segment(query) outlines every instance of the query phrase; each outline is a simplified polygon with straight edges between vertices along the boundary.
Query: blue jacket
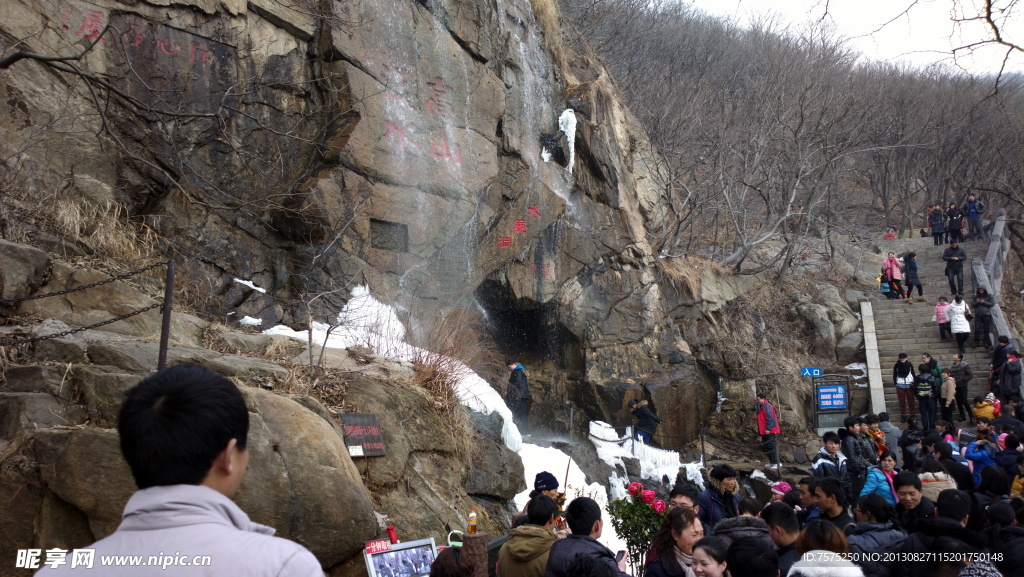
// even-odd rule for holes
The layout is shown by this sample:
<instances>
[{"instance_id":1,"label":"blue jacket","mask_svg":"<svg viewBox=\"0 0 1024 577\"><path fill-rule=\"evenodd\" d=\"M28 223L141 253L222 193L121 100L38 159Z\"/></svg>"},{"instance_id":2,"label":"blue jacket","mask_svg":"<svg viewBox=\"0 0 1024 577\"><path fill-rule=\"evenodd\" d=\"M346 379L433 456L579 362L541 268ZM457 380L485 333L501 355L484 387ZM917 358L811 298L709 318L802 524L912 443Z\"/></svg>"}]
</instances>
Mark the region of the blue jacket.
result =
<instances>
[{"instance_id":1,"label":"blue jacket","mask_svg":"<svg viewBox=\"0 0 1024 577\"><path fill-rule=\"evenodd\" d=\"M721 520L735 515L727 515L726 504L725 498L733 501L732 511L738 511L738 507L741 497L738 492L728 494L724 493L721 489L720 483L714 479L711 479L712 486L699 494L697 502L699 506L699 517L707 531L713 531L715 525Z\"/></svg>"},{"instance_id":2,"label":"blue jacket","mask_svg":"<svg viewBox=\"0 0 1024 577\"><path fill-rule=\"evenodd\" d=\"M897 500L893 492L892 487L881 468L877 466L869 466L867 477L863 488L860 493L861 497L874 493L878 494L887 500L887 502L894 507L897 505Z\"/></svg>"},{"instance_id":3,"label":"blue jacket","mask_svg":"<svg viewBox=\"0 0 1024 577\"><path fill-rule=\"evenodd\" d=\"M973 472L973 476L976 486L980 485L981 481L980 476L981 471L985 466L992 465L999 466L999 463L993 458L996 452L994 449L990 454L989 449L994 445L979 446L977 442L971 442L968 446L964 454L966 458L974 463Z\"/></svg>"}]
</instances>

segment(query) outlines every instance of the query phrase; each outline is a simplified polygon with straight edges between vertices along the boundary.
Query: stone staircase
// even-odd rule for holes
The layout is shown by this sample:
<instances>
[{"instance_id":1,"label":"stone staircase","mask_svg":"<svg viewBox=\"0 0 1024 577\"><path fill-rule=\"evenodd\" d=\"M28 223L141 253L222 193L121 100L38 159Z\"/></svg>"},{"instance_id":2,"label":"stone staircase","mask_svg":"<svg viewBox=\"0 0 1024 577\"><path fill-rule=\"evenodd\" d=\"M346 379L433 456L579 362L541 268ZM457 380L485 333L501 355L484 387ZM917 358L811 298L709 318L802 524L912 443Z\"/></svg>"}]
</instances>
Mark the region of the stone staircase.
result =
<instances>
[{"instance_id":1,"label":"stone staircase","mask_svg":"<svg viewBox=\"0 0 1024 577\"><path fill-rule=\"evenodd\" d=\"M877 300L872 303L874 313L880 364L884 385L886 407L893 421L898 421L899 406L892 378L892 369L900 353L906 353L916 369L921 362L921 354L928 351L944 368L950 365L957 350L955 339L950 336L947 342L940 342L938 325L931 320L939 295L953 301L948 282L943 273L945 265L940 256L947 245L935 247L931 238L902 239L900 256L909 251L916 251L920 277L927 302L918 302L916 290L913 303L909 304L904 300ZM968 399L973 401L974 395L986 394L988 369L991 352L983 346L975 348L973 331L966 344L965 360L969 363L975 375L968 390ZM987 243L974 241L962 244L969 260L981 256L982 247L987 248ZM975 289L970 283L969 265L965 264L964 299L969 301ZM954 411L954 418L958 417L958 411Z\"/></svg>"}]
</instances>

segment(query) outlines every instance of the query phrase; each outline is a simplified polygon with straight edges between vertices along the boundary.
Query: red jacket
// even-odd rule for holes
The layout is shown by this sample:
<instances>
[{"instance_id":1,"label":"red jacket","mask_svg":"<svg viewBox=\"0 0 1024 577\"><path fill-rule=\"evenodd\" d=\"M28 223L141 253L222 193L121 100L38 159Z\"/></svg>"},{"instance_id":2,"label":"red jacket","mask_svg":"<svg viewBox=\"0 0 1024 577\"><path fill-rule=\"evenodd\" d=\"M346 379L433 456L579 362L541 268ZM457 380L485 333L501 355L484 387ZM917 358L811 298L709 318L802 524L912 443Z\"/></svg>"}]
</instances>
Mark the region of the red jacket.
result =
<instances>
[{"instance_id":1,"label":"red jacket","mask_svg":"<svg viewBox=\"0 0 1024 577\"><path fill-rule=\"evenodd\" d=\"M764 435L773 433L777 435L781 433L775 408L771 403L766 400L759 404L757 415L759 435Z\"/></svg>"}]
</instances>

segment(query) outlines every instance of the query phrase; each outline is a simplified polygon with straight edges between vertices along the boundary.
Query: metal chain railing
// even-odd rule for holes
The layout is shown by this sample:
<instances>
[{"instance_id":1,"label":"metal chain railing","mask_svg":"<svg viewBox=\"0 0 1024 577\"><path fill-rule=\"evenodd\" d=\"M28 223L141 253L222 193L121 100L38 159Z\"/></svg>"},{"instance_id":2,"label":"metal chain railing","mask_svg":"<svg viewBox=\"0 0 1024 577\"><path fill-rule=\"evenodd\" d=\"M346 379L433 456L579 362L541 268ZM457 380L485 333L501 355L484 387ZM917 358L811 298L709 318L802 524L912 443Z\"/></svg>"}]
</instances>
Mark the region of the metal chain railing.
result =
<instances>
[{"instance_id":1,"label":"metal chain railing","mask_svg":"<svg viewBox=\"0 0 1024 577\"><path fill-rule=\"evenodd\" d=\"M163 303L161 302L119 316L102 322L87 326L71 329L56 333L24 338L13 340L0 338L0 346L7 346L29 344L41 341L62 337L107 325L147 312L154 309L163 307Z\"/></svg>"},{"instance_id":2,"label":"metal chain railing","mask_svg":"<svg viewBox=\"0 0 1024 577\"><path fill-rule=\"evenodd\" d=\"M39 295L35 295L12 299L0 299L0 305L10 305L28 301L42 299L56 296L60 296L100 286L117 281L127 279L157 267L168 265L171 261L164 261L133 271L92 283L56 292Z\"/></svg>"},{"instance_id":3,"label":"metal chain railing","mask_svg":"<svg viewBox=\"0 0 1024 577\"><path fill-rule=\"evenodd\" d=\"M14 336L0 337L0 347L30 344L41 341L63 337L115 323L155 309L162 309L161 337L159 349L158 370L165 368L169 336L171 307L173 294L174 272L174 261L170 260L157 263L129 272L92 283L55 292L12 299L0 299L0 306L9 306L28 301L66 295L127 279L158 267L166 266L165 292L163 301L101 322L50 334L27 337Z\"/></svg>"}]
</instances>

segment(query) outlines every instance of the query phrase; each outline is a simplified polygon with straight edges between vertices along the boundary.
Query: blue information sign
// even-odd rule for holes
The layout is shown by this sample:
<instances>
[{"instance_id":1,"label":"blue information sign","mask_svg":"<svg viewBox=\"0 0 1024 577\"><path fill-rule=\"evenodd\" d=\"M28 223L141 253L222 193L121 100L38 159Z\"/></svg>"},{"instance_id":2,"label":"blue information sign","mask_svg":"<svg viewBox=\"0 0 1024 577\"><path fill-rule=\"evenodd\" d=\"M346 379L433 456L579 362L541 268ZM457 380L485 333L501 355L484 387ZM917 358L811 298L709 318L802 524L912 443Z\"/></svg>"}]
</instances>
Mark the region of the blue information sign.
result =
<instances>
[{"instance_id":1,"label":"blue information sign","mask_svg":"<svg viewBox=\"0 0 1024 577\"><path fill-rule=\"evenodd\" d=\"M819 410L845 410L847 406L847 401L846 388L841 385L827 385L817 387L817 402Z\"/></svg>"},{"instance_id":2,"label":"blue information sign","mask_svg":"<svg viewBox=\"0 0 1024 577\"><path fill-rule=\"evenodd\" d=\"M807 367L803 367L800 374L804 377L821 377L823 373L821 368Z\"/></svg>"}]
</instances>

